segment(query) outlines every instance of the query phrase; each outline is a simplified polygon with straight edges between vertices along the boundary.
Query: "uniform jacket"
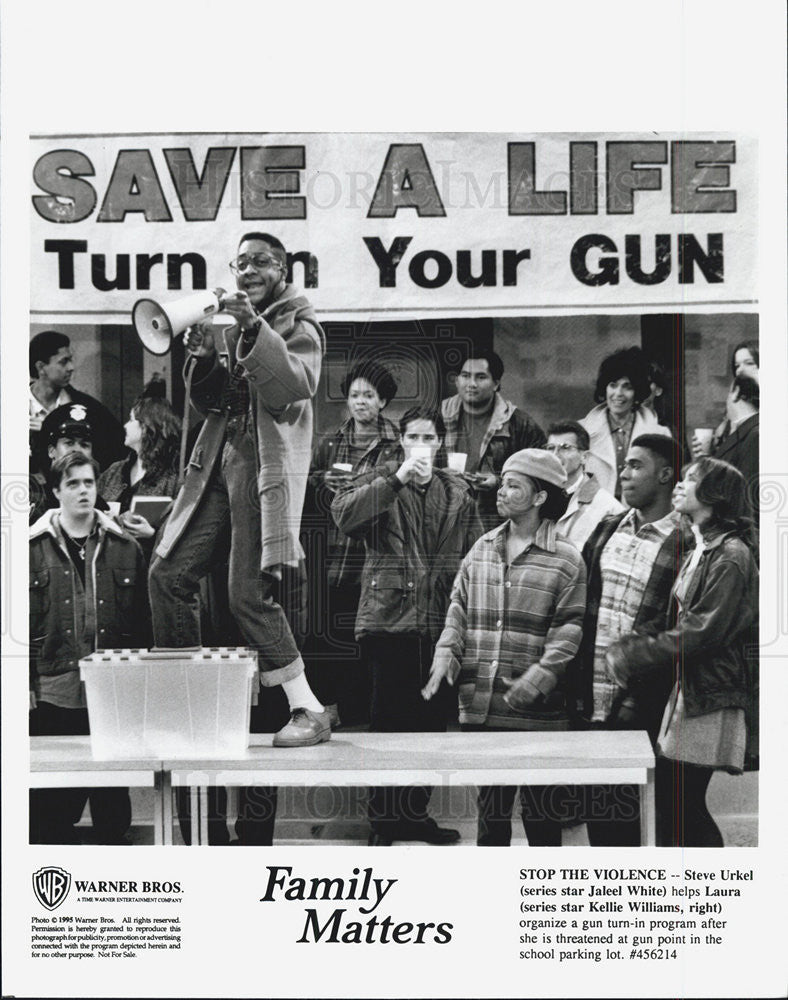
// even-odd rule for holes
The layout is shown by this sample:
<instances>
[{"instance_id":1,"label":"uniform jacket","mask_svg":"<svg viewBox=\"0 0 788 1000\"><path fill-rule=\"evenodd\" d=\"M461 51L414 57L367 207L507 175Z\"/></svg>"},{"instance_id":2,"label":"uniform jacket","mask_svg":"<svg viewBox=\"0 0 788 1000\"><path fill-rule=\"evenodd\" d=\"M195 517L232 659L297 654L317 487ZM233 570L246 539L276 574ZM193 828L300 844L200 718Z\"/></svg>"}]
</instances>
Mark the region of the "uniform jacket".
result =
<instances>
[{"instance_id":1,"label":"uniform jacket","mask_svg":"<svg viewBox=\"0 0 788 1000\"><path fill-rule=\"evenodd\" d=\"M365 549L362 541L351 538L340 531L330 513L333 494L323 484L323 474L332 468L334 463L348 463L350 459L349 438L353 419L349 417L335 433L321 437L314 449L307 502L302 528L308 530L311 522L320 530L327 530L328 542L328 581L331 586L358 585L365 558ZM378 441L362 458L354 470L357 474L363 474L393 459L399 453L399 435L397 426L391 421L378 414Z\"/></svg>"},{"instance_id":2,"label":"uniform jacket","mask_svg":"<svg viewBox=\"0 0 788 1000\"><path fill-rule=\"evenodd\" d=\"M616 494L617 468L615 447L608 422L606 405L603 403L596 406L578 422L588 431L590 439L590 452L588 469L598 481L601 487L610 493ZM646 433L670 436L670 430L659 423L653 410L646 407L639 407L635 413L631 442L641 435Z\"/></svg>"},{"instance_id":3,"label":"uniform jacket","mask_svg":"<svg viewBox=\"0 0 788 1000\"><path fill-rule=\"evenodd\" d=\"M757 619L758 572L754 557L746 544L733 533L722 533L708 540L692 577L681 608L673 599L662 631L647 635L634 635L621 640L613 650L614 655L619 652L629 678L634 682L654 672L669 672L680 683L688 716L698 716L724 708L748 709L747 670L747 647L753 643L753 630Z\"/></svg>"},{"instance_id":4,"label":"uniform jacket","mask_svg":"<svg viewBox=\"0 0 788 1000\"><path fill-rule=\"evenodd\" d=\"M394 632L419 633L437 638L443 626L452 584L462 557L482 531L475 505L467 485L461 476L448 470L434 469L433 480L439 488L439 527L436 544L430 551L426 550L413 488L401 485L394 474L398 466L391 462L336 493L331 512L341 531L365 542L366 556L362 574L361 595L356 622L356 636Z\"/></svg>"},{"instance_id":5,"label":"uniform jacket","mask_svg":"<svg viewBox=\"0 0 788 1000\"><path fill-rule=\"evenodd\" d=\"M311 400L316 392L325 345L323 332L307 299L299 295L292 285L287 285L282 295L261 313L262 322L253 346L245 351L238 325L224 333L229 365L225 368L216 354L208 366L196 366L192 388L194 404L207 417L189 460L186 478L155 552L161 557L167 557L187 526L198 505L222 451L228 416L222 407L224 391L236 362L241 365L247 377L250 394L250 417L255 431L258 456L257 492L259 496L262 540L261 568L297 563L303 555L298 537L311 454L313 413Z\"/></svg>"},{"instance_id":6,"label":"uniform jacket","mask_svg":"<svg viewBox=\"0 0 788 1000\"><path fill-rule=\"evenodd\" d=\"M435 662L445 661L451 679L458 680L461 724L523 729L567 728L563 678L568 664L576 654L580 640L586 592L585 567L575 547L557 535L554 521L541 521L531 546L508 564L506 549L509 521L481 537L464 558L452 591L445 627L436 646ZM505 701L506 681L515 681L527 672L541 696L525 710L516 710Z\"/></svg>"},{"instance_id":7,"label":"uniform jacket","mask_svg":"<svg viewBox=\"0 0 788 1000\"><path fill-rule=\"evenodd\" d=\"M80 702L79 659L96 649L147 646L149 642L150 615L147 593L147 569L140 547L113 519L97 511L97 531L87 540L84 587L68 553L59 524L59 511L49 510L30 529L30 587L29 594L30 674L31 690L41 693L42 677L73 673L72 695Z\"/></svg>"}]
</instances>

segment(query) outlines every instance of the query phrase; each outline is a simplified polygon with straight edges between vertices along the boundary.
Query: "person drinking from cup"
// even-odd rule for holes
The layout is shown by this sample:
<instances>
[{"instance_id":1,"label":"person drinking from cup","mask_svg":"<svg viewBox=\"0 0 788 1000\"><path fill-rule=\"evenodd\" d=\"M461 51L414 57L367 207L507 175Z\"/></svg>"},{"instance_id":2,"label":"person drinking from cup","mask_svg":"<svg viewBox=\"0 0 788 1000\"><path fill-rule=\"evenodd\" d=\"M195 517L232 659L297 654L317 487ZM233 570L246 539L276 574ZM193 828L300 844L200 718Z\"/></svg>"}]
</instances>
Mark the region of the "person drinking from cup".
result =
<instances>
[{"instance_id":1,"label":"person drinking from cup","mask_svg":"<svg viewBox=\"0 0 788 1000\"><path fill-rule=\"evenodd\" d=\"M483 531L469 487L461 475L434 465L441 449L445 428L439 412L423 406L407 410L400 422L402 457L367 473L339 489L332 504L332 515L341 531L364 542L366 556L361 578L361 596L354 630L372 677L371 724L372 731L400 732L443 731L447 725L449 702L446 693L426 703L420 693L427 679L435 643L442 629L452 583L463 555ZM369 814L372 830L369 844L388 845L394 840L417 840L446 845L459 839L459 831L441 828L426 812L432 788L416 786L371 789Z\"/></svg>"}]
</instances>

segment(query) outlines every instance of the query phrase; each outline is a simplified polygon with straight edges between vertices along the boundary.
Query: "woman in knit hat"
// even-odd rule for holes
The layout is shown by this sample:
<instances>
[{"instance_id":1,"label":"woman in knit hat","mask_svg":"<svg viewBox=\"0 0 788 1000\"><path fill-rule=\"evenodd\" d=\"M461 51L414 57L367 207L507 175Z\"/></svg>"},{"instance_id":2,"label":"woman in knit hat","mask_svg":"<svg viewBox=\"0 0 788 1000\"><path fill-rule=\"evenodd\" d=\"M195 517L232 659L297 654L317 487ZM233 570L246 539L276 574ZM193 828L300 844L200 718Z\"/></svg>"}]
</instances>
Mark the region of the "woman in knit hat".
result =
<instances>
[{"instance_id":1,"label":"woman in knit hat","mask_svg":"<svg viewBox=\"0 0 788 1000\"><path fill-rule=\"evenodd\" d=\"M499 514L508 520L476 542L464 559L454 585L444 630L437 644L430 677L422 695L433 698L443 680L459 687L460 724L465 730L564 730L569 726L564 695L565 670L579 648L586 595L586 569L576 548L557 535L555 520L564 512L568 499L563 489L567 478L559 459L544 449L522 449L505 461L497 502ZM561 811L556 788L542 786L520 788L524 828L530 845L561 845ZM511 816L516 786L480 787L477 843L481 846L505 846L511 842Z\"/></svg>"}]
</instances>

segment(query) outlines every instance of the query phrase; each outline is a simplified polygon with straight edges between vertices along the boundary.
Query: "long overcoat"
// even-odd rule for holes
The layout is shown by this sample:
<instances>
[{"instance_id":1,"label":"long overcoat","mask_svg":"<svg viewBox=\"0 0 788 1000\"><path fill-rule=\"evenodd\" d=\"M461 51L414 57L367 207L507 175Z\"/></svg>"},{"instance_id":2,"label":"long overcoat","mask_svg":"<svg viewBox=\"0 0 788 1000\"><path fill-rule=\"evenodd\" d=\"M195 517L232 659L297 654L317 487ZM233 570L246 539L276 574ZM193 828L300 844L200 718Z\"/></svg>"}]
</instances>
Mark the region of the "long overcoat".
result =
<instances>
[{"instance_id":1,"label":"long overcoat","mask_svg":"<svg viewBox=\"0 0 788 1000\"><path fill-rule=\"evenodd\" d=\"M189 462L186 477L155 552L166 559L186 529L204 493L223 448L228 418L223 402L230 371L238 364L246 374L250 392L250 415L256 436L258 464L256 482L262 534L261 569L297 562L303 555L298 536L311 455L313 416L312 400L317 389L325 343L324 333L308 300L288 284L282 295L260 314L261 325L253 346L244 351L238 326L225 330L226 367L217 353L210 366L197 365L192 390L194 404L206 417Z\"/></svg>"}]
</instances>

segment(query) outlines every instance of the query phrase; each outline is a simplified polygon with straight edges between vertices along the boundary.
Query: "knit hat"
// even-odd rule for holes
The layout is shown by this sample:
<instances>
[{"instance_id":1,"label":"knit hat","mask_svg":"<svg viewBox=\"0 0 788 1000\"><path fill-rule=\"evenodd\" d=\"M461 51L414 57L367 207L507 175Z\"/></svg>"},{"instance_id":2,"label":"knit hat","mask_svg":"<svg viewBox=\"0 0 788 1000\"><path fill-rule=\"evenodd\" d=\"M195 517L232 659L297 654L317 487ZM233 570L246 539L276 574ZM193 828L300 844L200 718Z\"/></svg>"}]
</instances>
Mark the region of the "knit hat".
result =
<instances>
[{"instance_id":1,"label":"knit hat","mask_svg":"<svg viewBox=\"0 0 788 1000\"><path fill-rule=\"evenodd\" d=\"M519 451L510 456L503 465L502 474L509 472L514 472L546 482L561 488L565 487L567 480L566 472L557 457L544 449L527 448Z\"/></svg>"}]
</instances>

